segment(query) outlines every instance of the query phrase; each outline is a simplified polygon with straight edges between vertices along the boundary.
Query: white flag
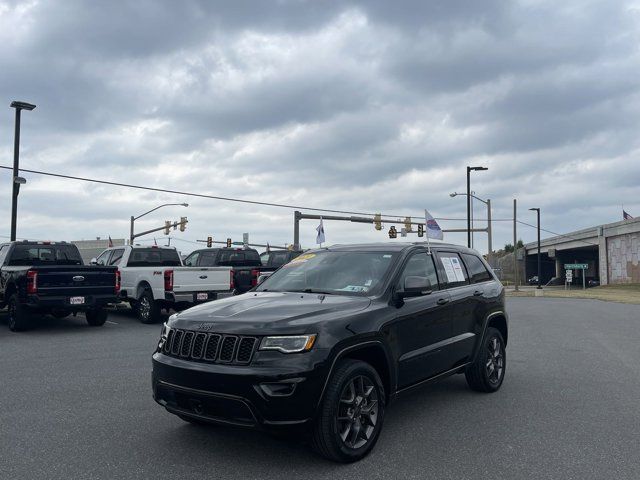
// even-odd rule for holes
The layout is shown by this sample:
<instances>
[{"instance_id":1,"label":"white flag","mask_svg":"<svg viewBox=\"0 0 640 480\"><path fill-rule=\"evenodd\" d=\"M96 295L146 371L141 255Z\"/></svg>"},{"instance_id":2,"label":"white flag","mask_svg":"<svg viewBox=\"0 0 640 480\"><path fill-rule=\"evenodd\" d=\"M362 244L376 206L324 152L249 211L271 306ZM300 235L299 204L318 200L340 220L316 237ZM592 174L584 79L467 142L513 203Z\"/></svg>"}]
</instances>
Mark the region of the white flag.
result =
<instances>
[{"instance_id":1,"label":"white flag","mask_svg":"<svg viewBox=\"0 0 640 480\"><path fill-rule=\"evenodd\" d=\"M427 238L431 238L441 240L443 240L443 233L440 227L436 221L425 208L425 216L426 230Z\"/></svg>"},{"instance_id":2,"label":"white flag","mask_svg":"<svg viewBox=\"0 0 640 480\"><path fill-rule=\"evenodd\" d=\"M321 244L325 242L325 235L322 218L320 218L320 223L316 229L317 231L317 235L316 242L317 244Z\"/></svg>"}]
</instances>

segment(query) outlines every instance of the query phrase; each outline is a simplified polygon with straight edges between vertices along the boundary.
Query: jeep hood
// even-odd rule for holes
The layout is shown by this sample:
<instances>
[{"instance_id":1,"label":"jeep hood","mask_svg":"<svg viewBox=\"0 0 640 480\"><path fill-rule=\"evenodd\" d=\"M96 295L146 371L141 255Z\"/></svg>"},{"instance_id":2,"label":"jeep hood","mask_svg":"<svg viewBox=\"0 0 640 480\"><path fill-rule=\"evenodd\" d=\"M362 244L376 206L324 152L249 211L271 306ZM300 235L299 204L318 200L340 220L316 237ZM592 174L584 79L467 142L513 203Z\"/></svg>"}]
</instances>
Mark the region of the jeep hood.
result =
<instances>
[{"instance_id":1,"label":"jeep hood","mask_svg":"<svg viewBox=\"0 0 640 480\"><path fill-rule=\"evenodd\" d=\"M246 294L206 303L189 309L171 317L170 324L171 328L252 335L259 335L283 333L306 333L308 328L319 322L344 317L369 307L370 299L366 297L314 294L287 292L252 292Z\"/></svg>"}]
</instances>

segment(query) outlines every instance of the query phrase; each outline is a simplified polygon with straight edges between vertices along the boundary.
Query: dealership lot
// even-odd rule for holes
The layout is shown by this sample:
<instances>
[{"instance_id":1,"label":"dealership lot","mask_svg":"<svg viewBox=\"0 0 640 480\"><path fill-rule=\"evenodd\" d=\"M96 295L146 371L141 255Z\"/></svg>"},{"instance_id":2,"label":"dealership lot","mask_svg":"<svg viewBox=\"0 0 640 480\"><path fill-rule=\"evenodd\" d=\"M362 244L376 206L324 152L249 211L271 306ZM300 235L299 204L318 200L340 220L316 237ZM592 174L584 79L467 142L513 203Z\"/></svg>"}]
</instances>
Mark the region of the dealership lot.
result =
<instances>
[{"instance_id":1,"label":"dealership lot","mask_svg":"<svg viewBox=\"0 0 640 480\"><path fill-rule=\"evenodd\" d=\"M617 478L640 479L640 465L637 460L640 430L640 306L587 300L539 298L509 298L507 307L511 316L507 377L501 390L493 395L476 394L468 390L463 376L455 376L401 399L388 410L382 437L372 454L362 462L346 466L328 463L300 443L255 432L218 427L204 428L192 426L165 412L150 397L150 356L159 335L160 325L142 325L128 312L112 313L104 328L90 328L82 318L40 320L33 330L14 335L3 324L0 328L0 478L292 478Z\"/></svg>"}]
</instances>

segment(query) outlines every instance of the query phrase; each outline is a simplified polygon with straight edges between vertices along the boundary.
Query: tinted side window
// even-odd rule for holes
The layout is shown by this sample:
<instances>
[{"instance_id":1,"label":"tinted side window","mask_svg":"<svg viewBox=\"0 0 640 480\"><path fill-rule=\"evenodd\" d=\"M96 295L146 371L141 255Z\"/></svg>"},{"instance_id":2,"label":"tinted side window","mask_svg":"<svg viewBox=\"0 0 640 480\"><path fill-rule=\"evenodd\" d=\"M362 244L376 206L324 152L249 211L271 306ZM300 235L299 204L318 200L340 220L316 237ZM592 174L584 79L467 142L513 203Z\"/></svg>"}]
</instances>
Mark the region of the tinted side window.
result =
<instances>
[{"instance_id":1,"label":"tinted side window","mask_svg":"<svg viewBox=\"0 0 640 480\"><path fill-rule=\"evenodd\" d=\"M433 290L438 290L438 280L433 260L427 253L416 253L410 257L404 268L399 280L399 285L401 289L404 285L405 279L409 276L416 276L427 277L431 284Z\"/></svg>"},{"instance_id":2,"label":"tinted side window","mask_svg":"<svg viewBox=\"0 0 640 480\"><path fill-rule=\"evenodd\" d=\"M206 267L210 267L217 266L216 261L217 252L215 251L207 251L201 253L200 258L199 266Z\"/></svg>"},{"instance_id":3,"label":"tinted side window","mask_svg":"<svg viewBox=\"0 0 640 480\"><path fill-rule=\"evenodd\" d=\"M198 259L200 255L200 252L195 252L191 254L184 260L184 265L187 266L192 266L192 267L197 265Z\"/></svg>"},{"instance_id":4,"label":"tinted side window","mask_svg":"<svg viewBox=\"0 0 640 480\"><path fill-rule=\"evenodd\" d=\"M278 267L282 266L289 261L289 252L284 251L282 252L271 252L269 260L269 266Z\"/></svg>"},{"instance_id":5,"label":"tinted side window","mask_svg":"<svg viewBox=\"0 0 640 480\"><path fill-rule=\"evenodd\" d=\"M464 260L468 268L472 283L478 283L490 280L493 278L486 268L484 264L477 256L469 254L462 254Z\"/></svg>"},{"instance_id":6,"label":"tinted side window","mask_svg":"<svg viewBox=\"0 0 640 480\"><path fill-rule=\"evenodd\" d=\"M97 265L105 266L107 263L112 252L113 251L108 250L100 254L96 260Z\"/></svg>"},{"instance_id":7,"label":"tinted side window","mask_svg":"<svg viewBox=\"0 0 640 480\"><path fill-rule=\"evenodd\" d=\"M437 257L440 265L439 268L441 272L442 283L448 287L455 287L468 284L468 275L460 257L457 253L451 252L437 252Z\"/></svg>"},{"instance_id":8,"label":"tinted side window","mask_svg":"<svg viewBox=\"0 0 640 480\"><path fill-rule=\"evenodd\" d=\"M108 262L107 264L111 266L116 265L119 263L122 258L124 251L124 249L116 249L115 251L114 249L111 258Z\"/></svg>"},{"instance_id":9,"label":"tinted side window","mask_svg":"<svg viewBox=\"0 0 640 480\"><path fill-rule=\"evenodd\" d=\"M2 265L8 252L10 245L2 245L4 246L0 247L0 265Z\"/></svg>"},{"instance_id":10,"label":"tinted side window","mask_svg":"<svg viewBox=\"0 0 640 480\"><path fill-rule=\"evenodd\" d=\"M152 247L148 248L134 248L128 261L128 266L183 266L176 250L163 248L155 248Z\"/></svg>"}]
</instances>

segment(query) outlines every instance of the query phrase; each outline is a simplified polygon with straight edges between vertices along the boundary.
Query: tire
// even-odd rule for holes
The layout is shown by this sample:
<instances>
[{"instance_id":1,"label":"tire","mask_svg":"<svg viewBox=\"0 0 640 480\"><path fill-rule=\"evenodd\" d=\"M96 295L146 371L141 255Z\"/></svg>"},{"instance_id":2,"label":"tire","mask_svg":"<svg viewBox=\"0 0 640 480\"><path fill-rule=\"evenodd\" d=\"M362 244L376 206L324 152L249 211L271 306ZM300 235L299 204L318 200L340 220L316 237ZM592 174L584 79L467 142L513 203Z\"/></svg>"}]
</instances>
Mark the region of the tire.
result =
<instances>
[{"instance_id":1,"label":"tire","mask_svg":"<svg viewBox=\"0 0 640 480\"><path fill-rule=\"evenodd\" d=\"M85 313L86 320L89 325L95 327L99 326L103 326L107 319L108 313L104 308L96 308L98 309L87 310Z\"/></svg>"},{"instance_id":2,"label":"tire","mask_svg":"<svg viewBox=\"0 0 640 480\"><path fill-rule=\"evenodd\" d=\"M321 404L311 439L313 448L322 456L332 461L346 463L358 461L370 453L378 440L384 419L385 397L384 388L377 372L370 364L361 361L348 359L340 362L328 383L324 398Z\"/></svg>"},{"instance_id":3,"label":"tire","mask_svg":"<svg viewBox=\"0 0 640 480\"><path fill-rule=\"evenodd\" d=\"M144 290L142 294L136 303L136 314L141 323L148 324L156 323L160 317L160 307L158 302L154 301L152 293L148 290Z\"/></svg>"},{"instance_id":4,"label":"tire","mask_svg":"<svg viewBox=\"0 0 640 480\"><path fill-rule=\"evenodd\" d=\"M23 331L27 329L30 323L31 316L24 306L20 304L17 293L13 293L9 299L8 304L8 325L10 330L16 332Z\"/></svg>"},{"instance_id":5,"label":"tire","mask_svg":"<svg viewBox=\"0 0 640 480\"><path fill-rule=\"evenodd\" d=\"M501 334L497 329L490 327L487 330L481 346L475 361L466 369L465 376L470 389L480 392L491 393L497 391L502 385L506 371L506 353L504 341Z\"/></svg>"}]
</instances>

